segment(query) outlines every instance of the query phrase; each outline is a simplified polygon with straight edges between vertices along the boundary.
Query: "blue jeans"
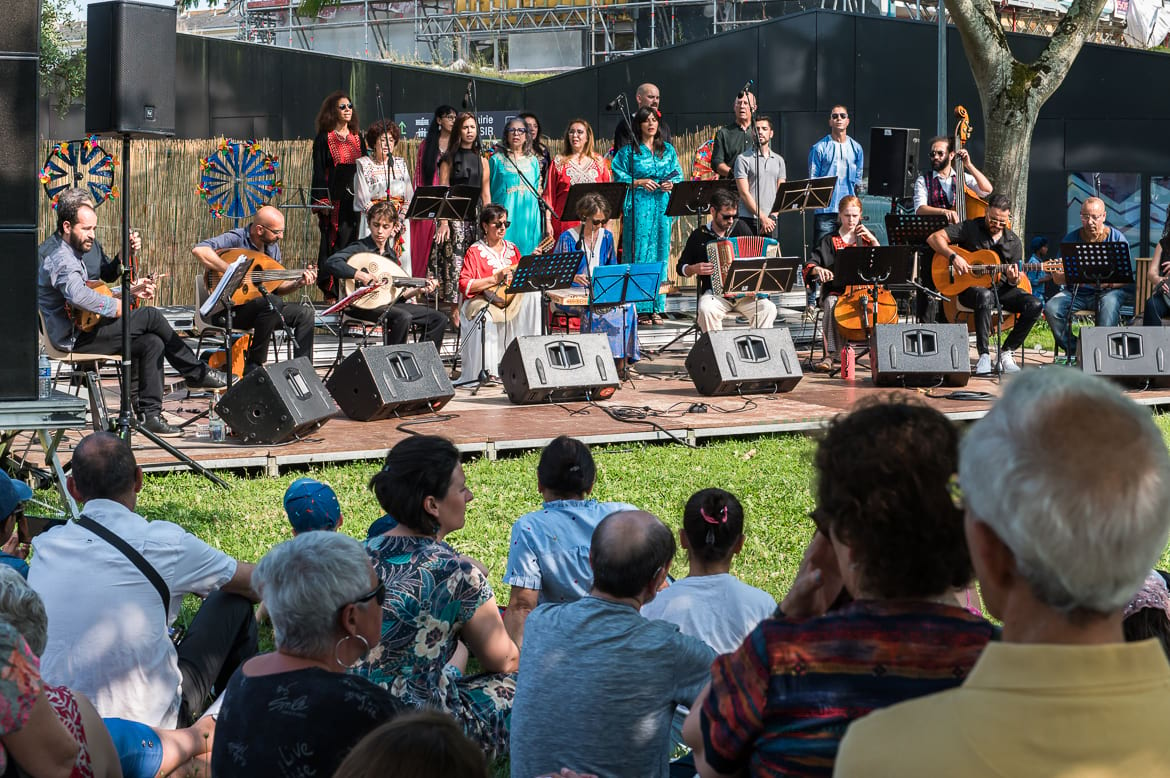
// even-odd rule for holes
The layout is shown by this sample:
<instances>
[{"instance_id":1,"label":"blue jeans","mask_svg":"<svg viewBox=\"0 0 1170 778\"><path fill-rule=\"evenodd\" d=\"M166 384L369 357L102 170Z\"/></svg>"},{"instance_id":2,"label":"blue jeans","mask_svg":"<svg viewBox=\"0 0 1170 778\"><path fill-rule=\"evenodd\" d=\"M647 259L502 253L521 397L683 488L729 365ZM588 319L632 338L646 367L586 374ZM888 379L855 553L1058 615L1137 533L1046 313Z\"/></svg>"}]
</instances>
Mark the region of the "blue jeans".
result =
<instances>
[{"instance_id":1,"label":"blue jeans","mask_svg":"<svg viewBox=\"0 0 1170 778\"><path fill-rule=\"evenodd\" d=\"M1066 288L1049 300L1045 306L1045 314L1058 346L1070 354L1075 351L1070 322L1070 312L1076 310L1096 310L1096 326L1117 326L1120 321L1120 311L1123 306L1134 307L1135 288L1131 285L1126 287L1099 291L1096 287L1080 286L1075 295Z\"/></svg>"}]
</instances>

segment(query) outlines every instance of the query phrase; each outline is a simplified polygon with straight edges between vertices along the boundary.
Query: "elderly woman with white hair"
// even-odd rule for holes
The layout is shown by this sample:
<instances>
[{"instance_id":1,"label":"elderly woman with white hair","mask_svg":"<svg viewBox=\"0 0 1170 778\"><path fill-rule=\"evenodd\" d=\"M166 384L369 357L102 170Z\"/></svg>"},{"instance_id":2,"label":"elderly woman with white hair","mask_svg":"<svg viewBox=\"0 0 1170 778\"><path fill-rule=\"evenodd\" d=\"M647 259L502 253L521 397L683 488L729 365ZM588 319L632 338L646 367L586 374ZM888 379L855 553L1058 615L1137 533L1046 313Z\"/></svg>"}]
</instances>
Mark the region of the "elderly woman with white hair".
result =
<instances>
[{"instance_id":1,"label":"elderly woman with white hair","mask_svg":"<svg viewBox=\"0 0 1170 778\"><path fill-rule=\"evenodd\" d=\"M387 692L365 679L348 672L379 642L385 589L361 545L347 535L311 531L275 546L256 566L251 584L266 605L274 629L276 651L255 657L241 666L227 686L212 753L212 771L214 775L282 776L286 767L295 763L299 775L332 775L349 750L366 734L394 716L404 707Z\"/></svg>"}]
</instances>

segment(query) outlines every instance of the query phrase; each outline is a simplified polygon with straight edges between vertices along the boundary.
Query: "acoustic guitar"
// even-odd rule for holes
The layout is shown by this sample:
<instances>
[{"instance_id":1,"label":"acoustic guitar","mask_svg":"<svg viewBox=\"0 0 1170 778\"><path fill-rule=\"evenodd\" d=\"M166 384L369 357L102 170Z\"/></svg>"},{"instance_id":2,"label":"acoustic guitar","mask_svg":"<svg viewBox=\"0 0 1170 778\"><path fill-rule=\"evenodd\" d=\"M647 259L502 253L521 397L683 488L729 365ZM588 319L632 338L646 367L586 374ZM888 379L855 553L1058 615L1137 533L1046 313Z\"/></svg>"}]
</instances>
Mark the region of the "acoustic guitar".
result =
<instances>
[{"instance_id":1,"label":"acoustic guitar","mask_svg":"<svg viewBox=\"0 0 1170 778\"><path fill-rule=\"evenodd\" d=\"M249 249L225 249L217 254L229 264L244 256L252 261L243 282L231 296L232 304L238 306L269 292L273 292L285 281L298 279L302 276L303 270L290 270L262 252ZM208 269L205 274L205 282L208 290L214 290L222 276L221 272Z\"/></svg>"},{"instance_id":2,"label":"acoustic guitar","mask_svg":"<svg viewBox=\"0 0 1170 778\"><path fill-rule=\"evenodd\" d=\"M363 270L375 279L367 285L379 287L376 290L354 301L351 306L359 309L372 310L396 303L406 288L422 288L428 283L428 279L411 277L397 262L372 252L361 252L349 258L346 263L356 270ZM358 282L351 278L343 281L343 297L350 295L358 288Z\"/></svg>"},{"instance_id":3,"label":"acoustic guitar","mask_svg":"<svg viewBox=\"0 0 1170 778\"><path fill-rule=\"evenodd\" d=\"M87 333L92 331L109 319L99 314L81 307L72 305L66 302L66 311L74 327L79 331ZM88 280L87 286L99 294L108 297L114 296L110 288L100 280Z\"/></svg>"},{"instance_id":4,"label":"acoustic guitar","mask_svg":"<svg viewBox=\"0 0 1170 778\"><path fill-rule=\"evenodd\" d=\"M1015 263L1005 264L995 251L988 249L970 251L951 245L950 250L966 260L971 267L970 272L960 276L955 273L948 255L936 253L932 260L931 276L937 290L944 296L951 297L973 287L991 288L998 276ZM1021 286L1027 271L1038 270L1045 272L1060 272L1063 268L1062 260L1057 259L1039 263L1033 262L1025 263L1021 269ZM1031 290L1030 283L1026 290Z\"/></svg>"}]
</instances>

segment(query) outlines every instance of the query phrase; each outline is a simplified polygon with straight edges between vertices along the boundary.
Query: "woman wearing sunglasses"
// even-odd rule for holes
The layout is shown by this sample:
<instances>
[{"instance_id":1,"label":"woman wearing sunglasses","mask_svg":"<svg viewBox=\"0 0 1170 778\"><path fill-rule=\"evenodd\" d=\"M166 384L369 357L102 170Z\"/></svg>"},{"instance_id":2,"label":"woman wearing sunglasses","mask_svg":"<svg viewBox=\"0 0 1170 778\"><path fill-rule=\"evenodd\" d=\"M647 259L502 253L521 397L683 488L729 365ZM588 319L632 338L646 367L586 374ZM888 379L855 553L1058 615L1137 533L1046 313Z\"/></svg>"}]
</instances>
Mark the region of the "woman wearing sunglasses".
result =
<instances>
[{"instance_id":1,"label":"woman wearing sunglasses","mask_svg":"<svg viewBox=\"0 0 1170 778\"><path fill-rule=\"evenodd\" d=\"M317 266L321 265L334 252L347 246L357 238L359 215L354 208L354 179L357 169L357 161L366 154L367 148L361 134L356 108L347 93L339 90L324 99L316 119L316 135L313 146L313 167L311 190L314 205L322 207L316 211L321 237ZM332 288L333 278L327 274L319 276L319 283L327 298L336 298L336 289Z\"/></svg>"},{"instance_id":2,"label":"woman wearing sunglasses","mask_svg":"<svg viewBox=\"0 0 1170 778\"><path fill-rule=\"evenodd\" d=\"M411 707L441 710L452 715L491 758L508 752L508 729L519 651L505 629L493 593L483 572L439 538L463 528L472 494L467 484L458 449L449 440L434 436L410 436L389 450L383 468L369 480L382 509L397 522L390 530L366 540L366 548L386 589L381 638L357 670ZM461 640L477 658L484 673L466 677L449 665L455 656Z\"/></svg>"}]
</instances>

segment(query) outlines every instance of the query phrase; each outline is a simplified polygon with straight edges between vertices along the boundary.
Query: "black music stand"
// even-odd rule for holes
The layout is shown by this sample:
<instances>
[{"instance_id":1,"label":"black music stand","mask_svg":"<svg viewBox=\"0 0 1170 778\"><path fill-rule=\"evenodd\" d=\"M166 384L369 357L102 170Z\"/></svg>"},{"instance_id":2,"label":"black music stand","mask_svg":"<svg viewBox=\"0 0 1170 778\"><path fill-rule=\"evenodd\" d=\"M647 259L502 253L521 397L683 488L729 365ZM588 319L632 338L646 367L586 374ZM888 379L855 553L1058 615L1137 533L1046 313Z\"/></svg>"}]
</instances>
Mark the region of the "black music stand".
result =
<instances>
[{"instance_id":1,"label":"black music stand","mask_svg":"<svg viewBox=\"0 0 1170 778\"><path fill-rule=\"evenodd\" d=\"M790 291L800 271L801 261L799 257L764 257L733 260L729 267L724 288L725 294L745 294L750 293L761 294L782 293Z\"/></svg>"},{"instance_id":2,"label":"black music stand","mask_svg":"<svg viewBox=\"0 0 1170 778\"><path fill-rule=\"evenodd\" d=\"M736 185L734 179L714 179L716 180L684 181L675 183L672 188L666 210L666 216L677 217L690 216L706 214L710 207L711 195L720 188L737 195Z\"/></svg>"},{"instance_id":3,"label":"black music stand","mask_svg":"<svg viewBox=\"0 0 1170 778\"><path fill-rule=\"evenodd\" d=\"M914 247L917 257L929 257L931 253L927 246L927 238L932 234L947 227L948 221L946 216L939 214L909 214L891 213L884 216L890 245L906 245ZM949 300L934 288L929 265L919 262L917 278L911 277L909 285L930 299L925 303L916 302L915 309L920 322L934 322L937 318L937 304Z\"/></svg>"},{"instance_id":4,"label":"black music stand","mask_svg":"<svg viewBox=\"0 0 1170 778\"><path fill-rule=\"evenodd\" d=\"M406 218L417 219L441 219L461 221L474 221L475 205L482 196L481 188L465 185L454 186L425 186L415 189Z\"/></svg>"},{"instance_id":5,"label":"black music stand","mask_svg":"<svg viewBox=\"0 0 1170 778\"><path fill-rule=\"evenodd\" d=\"M1097 243L1061 243L1061 253L1067 286L1114 284L1132 284L1136 282L1130 255L1130 245L1123 240Z\"/></svg>"},{"instance_id":6,"label":"black music stand","mask_svg":"<svg viewBox=\"0 0 1170 778\"><path fill-rule=\"evenodd\" d=\"M838 180L835 175L826 177L803 179L785 181L778 186L772 210L777 213L793 212L801 213L803 258L808 257L807 228L803 213L811 209L827 208Z\"/></svg>"},{"instance_id":7,"label":"black music stand","mask_svg":"<svg viewBox=\"0 0 1170 778\"><path fill-rule=\"evenodd\" d=\"M521 258L513 273L511 283L506 291L513 294L518 293L538 292L541 296L541 334L547 334L547 314L548 304L547 291L570 288L573 282L584 255L584 251L571 251L569 252L527 255Z\"/></svg>"},{"instance_id":8,"label":"black music stand","mask_svg":"<svg viewBox=\"0 0 1170 778\"><path fill-rule=\"evenodd\" d=\"M569 188L563 208L557 217L560 222L574 222L579 220L576 214L577 207L581 199L586 195L592 193L600 194L607 202L609 206L610 219L621 219L623 215L624 205L629 185L621 182L604 182L585 184L572 184Z\"/></svg>"},{"instance_id":9,"label":"black music stand","mask_svg":"<svg viewBox=\"0 0 1170 778\"><path fill-rule=\"evenodd\" d=\"M834 283L849 286L866 286L871 288L870 303L872 307L869 316L871 327L877 327L878 286L907 283L913 272L915 255L914 246L888 246L845 247L838 252L834 265ZM860 349L858 356L867 355L869 348L867 344ZM834 326L829 321L825 326Z\"/></svg>"}]
</instances>

